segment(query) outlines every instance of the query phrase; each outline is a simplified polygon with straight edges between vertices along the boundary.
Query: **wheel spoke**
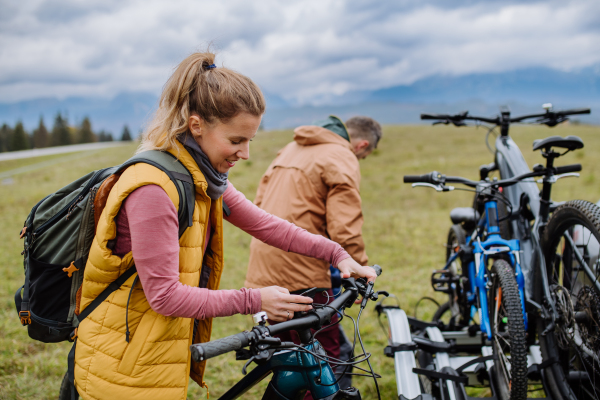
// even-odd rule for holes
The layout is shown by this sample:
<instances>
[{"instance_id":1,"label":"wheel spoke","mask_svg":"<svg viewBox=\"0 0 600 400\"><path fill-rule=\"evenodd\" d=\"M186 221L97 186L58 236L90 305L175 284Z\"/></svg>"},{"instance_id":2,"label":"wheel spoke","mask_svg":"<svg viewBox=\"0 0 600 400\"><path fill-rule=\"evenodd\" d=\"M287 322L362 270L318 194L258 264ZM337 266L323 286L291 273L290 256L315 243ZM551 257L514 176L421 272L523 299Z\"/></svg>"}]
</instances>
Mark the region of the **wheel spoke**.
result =
<instances>
[{"instance_id":1,"label":"wheel spoke","mask_svg":"<svg viewBox=\"0 0 600 400\"><path fill-rule=\"evenodd\" d=\"M590 280L593 284L597 291L600 292L600 285L596 278L596 277L589 267L576 247L569 233L565 232L564 236L569 243L573 252L576 257L579 264L584 270L584 271Z\"/></svg>"}]
</instances>

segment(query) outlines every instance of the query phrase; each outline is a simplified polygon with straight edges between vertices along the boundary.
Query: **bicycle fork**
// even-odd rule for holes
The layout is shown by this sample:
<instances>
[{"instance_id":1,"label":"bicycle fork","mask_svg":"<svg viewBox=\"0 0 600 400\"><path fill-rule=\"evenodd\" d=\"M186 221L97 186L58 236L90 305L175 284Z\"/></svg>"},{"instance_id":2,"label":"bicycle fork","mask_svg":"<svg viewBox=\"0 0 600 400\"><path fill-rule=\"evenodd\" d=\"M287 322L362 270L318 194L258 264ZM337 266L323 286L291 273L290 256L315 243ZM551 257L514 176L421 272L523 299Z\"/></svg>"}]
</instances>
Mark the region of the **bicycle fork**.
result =
<instances>
[{"instance_id":1,"label":"bicycle fork","mask_svg":"<svg viewBox=\"0 0 600 400\"><path fill-rule=\"evenodd\" d=\"M488 285L489 281L487 273L487 261L490 256L504 253L509 255L513 267L515 271L515 277L519 292L522 313L526 331L528 328L528 320L525 308L524 288L525 284L524 277L520 264L519 250L520 251L519 241L515 239L511 240L504 240L497 234L493 234L484 242L478 241L474 243L475 269L476 273L475 282L478 292L480 305L479 310L481 329L487 336L488 340L492 340L492 335L488 303Z\"/></svg>"}]
</instances>

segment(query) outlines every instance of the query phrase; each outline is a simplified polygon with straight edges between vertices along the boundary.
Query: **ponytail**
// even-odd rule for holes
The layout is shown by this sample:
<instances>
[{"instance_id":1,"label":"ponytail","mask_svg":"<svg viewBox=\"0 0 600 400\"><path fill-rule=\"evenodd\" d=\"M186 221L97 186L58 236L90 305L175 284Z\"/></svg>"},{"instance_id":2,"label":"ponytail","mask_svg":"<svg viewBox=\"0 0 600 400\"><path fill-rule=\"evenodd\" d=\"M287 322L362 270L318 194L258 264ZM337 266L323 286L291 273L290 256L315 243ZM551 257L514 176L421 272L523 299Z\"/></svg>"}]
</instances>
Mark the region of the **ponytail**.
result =
<instances>
[{"instance_id":1,"label":"ponytail","mask_svg":"<svg viewBox=\"0 0 600 400\"><path fill-rule=\"evenodd\" d=\"M158 108L142 137L142 142L137 152L154 149L165 150L175 147L175 142L180 135L187 131L190 116L196 114L209 124L219 121L225 123L240 113L245 112L255 116L260 116L264 113L266 105L261 91L251 79L239 73L224 67L218 67L214 64L215 54L209 52L192 54L182 61L164 86L160 99Z\"/></svg>"}]
</instances>

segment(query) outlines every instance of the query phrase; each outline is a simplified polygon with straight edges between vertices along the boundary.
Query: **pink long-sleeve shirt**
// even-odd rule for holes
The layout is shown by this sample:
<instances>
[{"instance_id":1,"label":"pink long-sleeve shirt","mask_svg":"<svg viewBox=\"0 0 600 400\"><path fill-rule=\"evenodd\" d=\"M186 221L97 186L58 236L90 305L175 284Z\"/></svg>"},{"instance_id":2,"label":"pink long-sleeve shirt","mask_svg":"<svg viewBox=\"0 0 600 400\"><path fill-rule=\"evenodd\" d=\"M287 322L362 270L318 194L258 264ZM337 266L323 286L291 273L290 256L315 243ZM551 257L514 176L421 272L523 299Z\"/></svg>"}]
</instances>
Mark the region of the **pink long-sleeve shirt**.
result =
<instances>
[{"instance_id":1,"label":"pink long-sleeve shirt","mask_svg":"<svg viewBox=\"0 0 600 400\"><path fill-rule=\"evenodd\" d=\"M132 251L139 278L149 303L153 310L162 315L203 319L207 318L228 316L239 313L252 314L261 310L261 298L259 289L217 290L188 286L179 282L179 255L178 218L176 209L164 190L156 185L147 185L137 189L126 198L116 220L117 226L117 234L113 251L117 255L122 256ZM340 245L324 237L312 234L287 221L267 213L248 200L229 182L223 197L231 212L229 217L223 216L229 222L262 241L280 249L322 259L336 266L343 260L350 257Z\"/></svg>"}]
</instances>

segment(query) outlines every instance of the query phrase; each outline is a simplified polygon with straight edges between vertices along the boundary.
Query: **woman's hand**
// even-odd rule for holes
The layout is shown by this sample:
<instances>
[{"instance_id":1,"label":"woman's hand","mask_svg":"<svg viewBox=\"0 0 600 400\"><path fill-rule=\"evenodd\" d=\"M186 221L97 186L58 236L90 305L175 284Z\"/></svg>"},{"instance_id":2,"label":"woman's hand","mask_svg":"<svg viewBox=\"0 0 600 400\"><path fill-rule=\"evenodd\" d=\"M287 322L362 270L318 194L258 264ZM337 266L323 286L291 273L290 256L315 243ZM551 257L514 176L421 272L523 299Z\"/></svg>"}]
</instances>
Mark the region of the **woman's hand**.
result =
<instances>
[{"instance_id":1,"label":"woman's hand","mask_svg":"<svg viewBox=\"0 0 600 400\"><path fill-rule=\"evenodd\" d=\"M362 277L366 279L371 282L375 282L377 275L374 269L370 267L366 266L362 266L355 261L350 257L341 261L337 266L341 273L341 278L347 278L351 277L358 278Z\"/></svg>"},{"instance_id":2,"label":"woman's hand","mask_svg":"<svg viewBox=\"0 0 600 400\"><path fill-rule=\"evenodd\" d=\"M269 319L278 322L282 322L292 319L295 311L308 311L312 309L311 303L313 302L313 299L309 297L297 295L291 295L287 289L276 286L272 286L260 289L261 297L261 309L266 312Z\"/></svg>"}]
</instances>

